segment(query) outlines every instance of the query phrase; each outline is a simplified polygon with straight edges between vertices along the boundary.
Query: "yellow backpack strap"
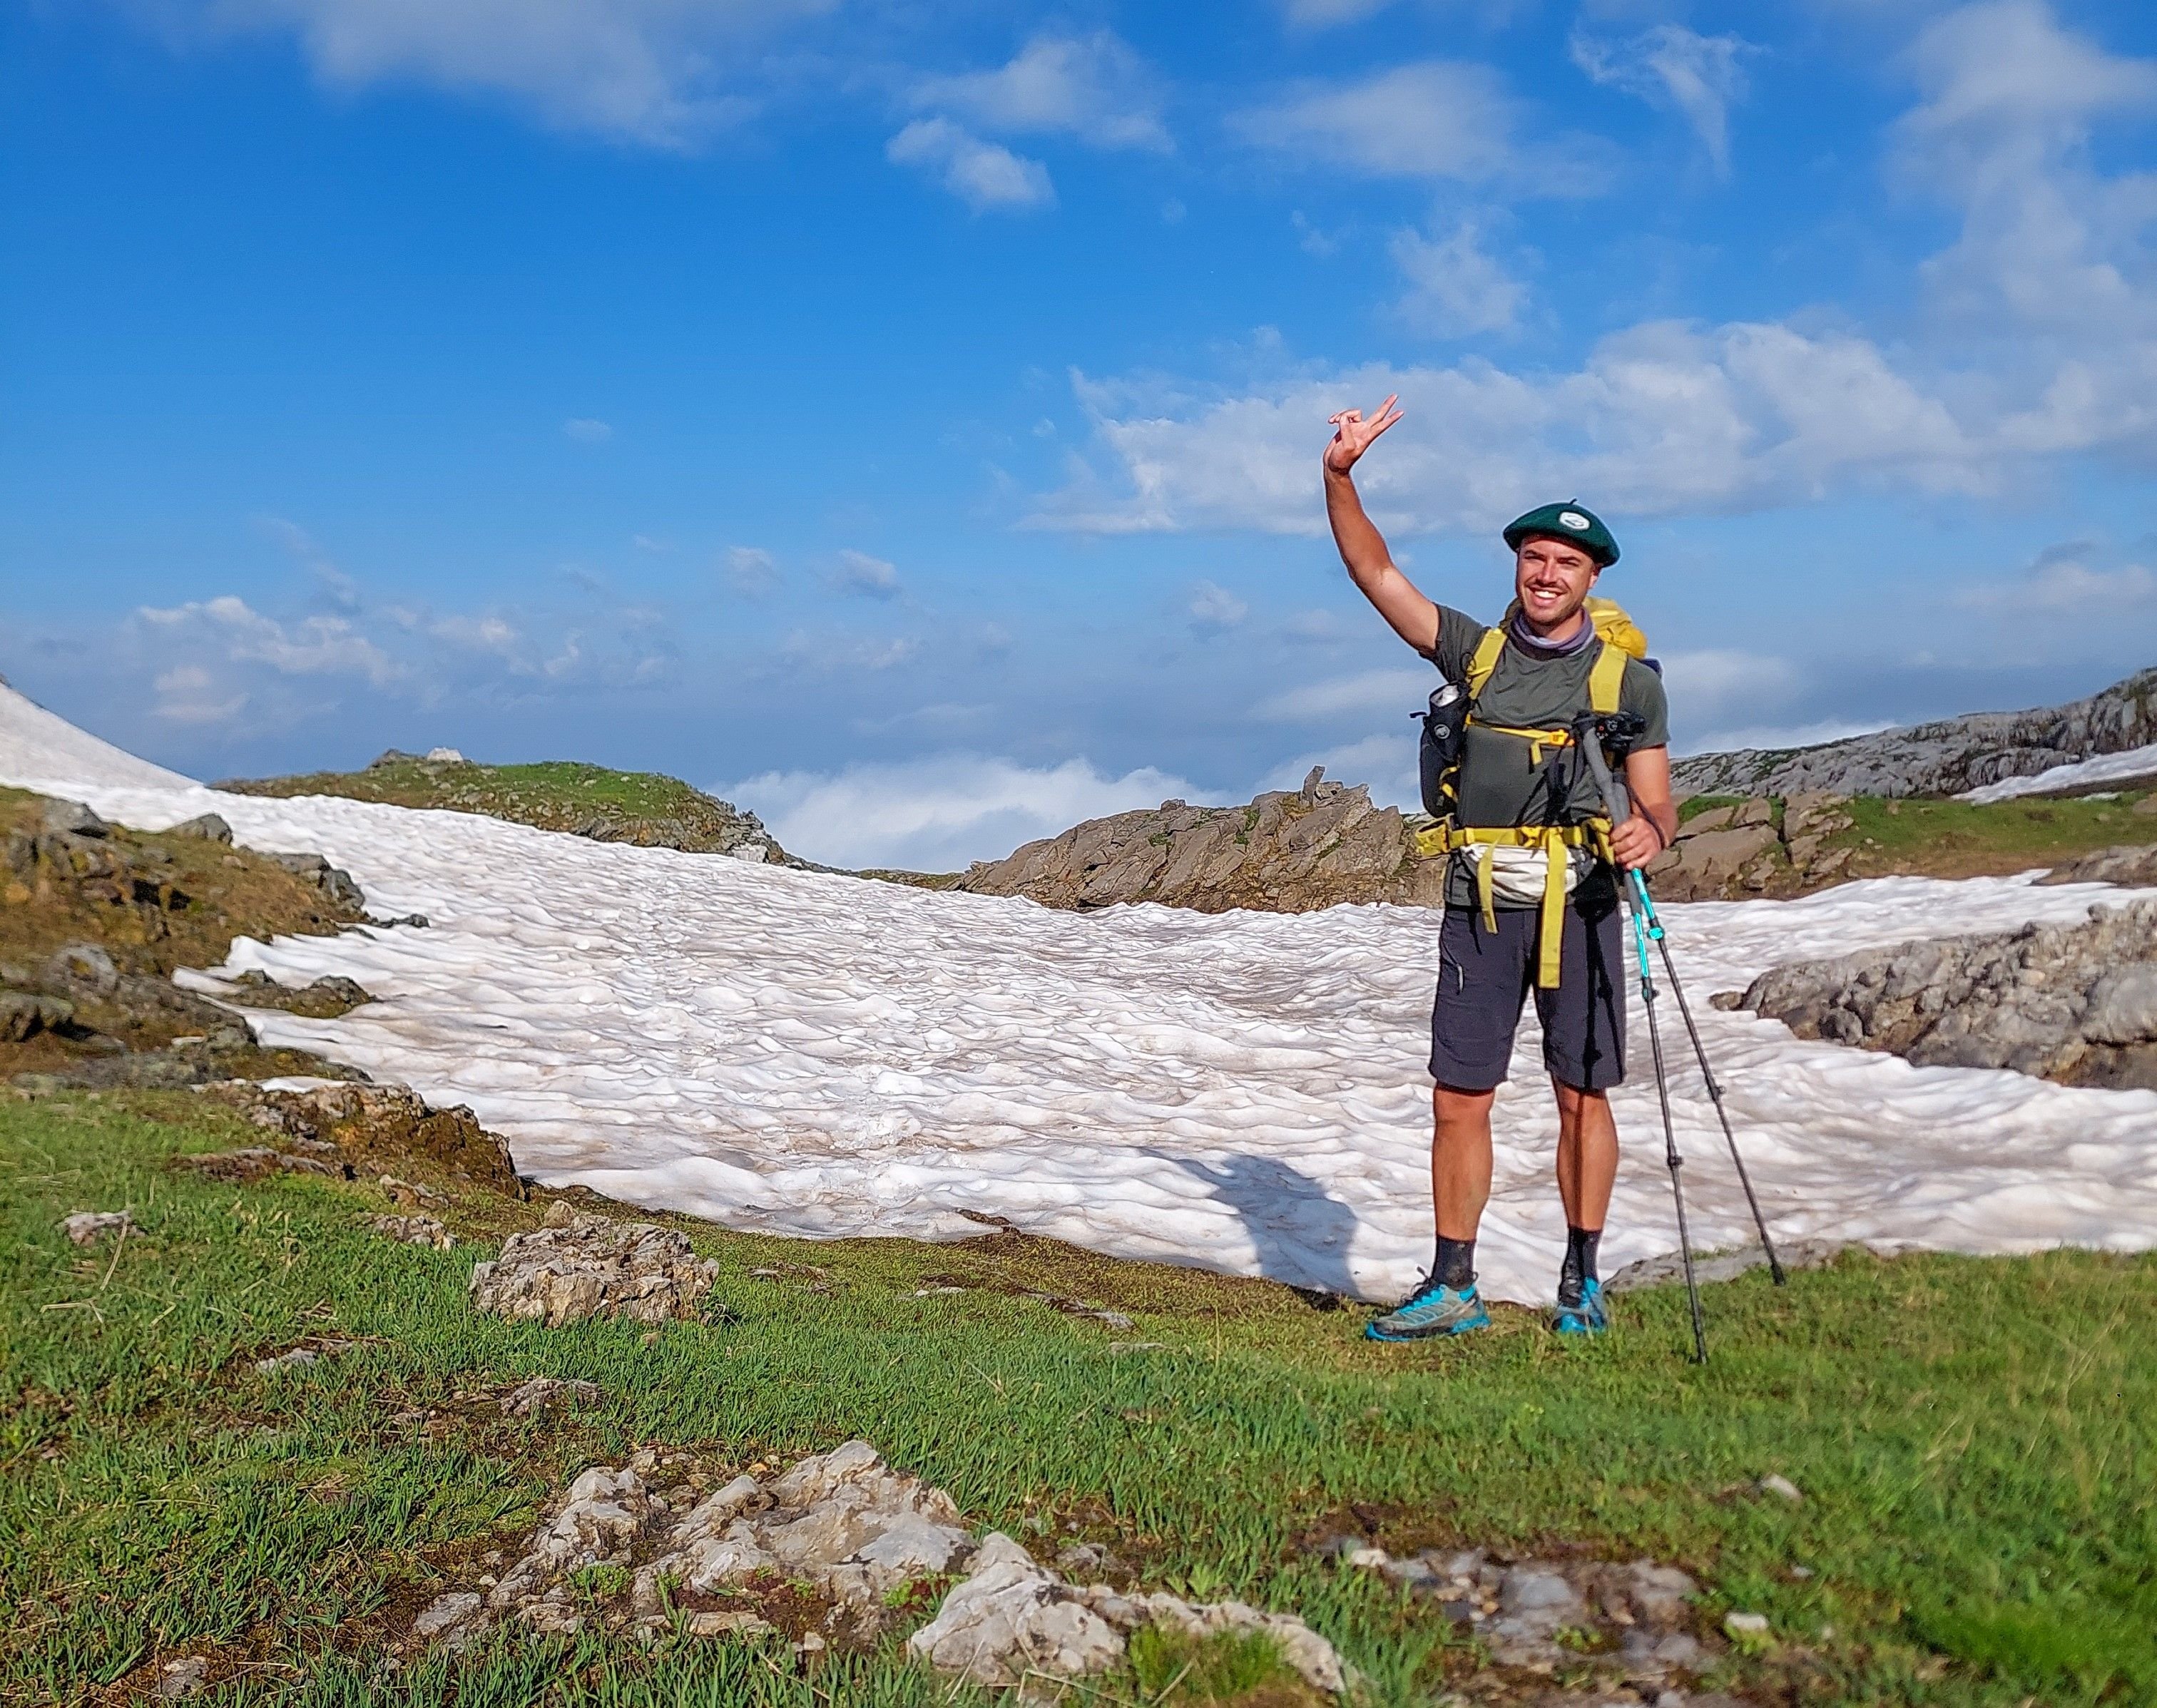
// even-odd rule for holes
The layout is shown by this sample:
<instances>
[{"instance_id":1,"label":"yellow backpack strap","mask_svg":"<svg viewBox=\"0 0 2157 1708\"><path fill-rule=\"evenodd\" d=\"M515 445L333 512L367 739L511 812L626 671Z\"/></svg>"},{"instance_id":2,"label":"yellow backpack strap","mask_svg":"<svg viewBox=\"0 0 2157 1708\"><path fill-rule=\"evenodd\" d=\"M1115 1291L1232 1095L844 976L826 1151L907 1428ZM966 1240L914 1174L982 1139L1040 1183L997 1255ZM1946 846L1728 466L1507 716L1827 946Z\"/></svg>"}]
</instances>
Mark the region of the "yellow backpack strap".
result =
<instances>
[{"instance_id":1,"label":"yellow backpack strap","mask_svg":"<svg viewBox=\"0 0 2157 1708\"><path fill-rule=\"evenodd\" d=\"M1506 644L1506 630L1501 625L1486 630L1478 644L1469 666L1466 687L1470 704L1480 696L1496 667Z\"/></svg>"},{"instance_id":2,"label":"yellow backpack strap","mask_svg":"<svg viewBox=\"0 0 2157 1708\"><path fill-rule=\"evenodd\" d=\"M1598 717L1612 715L1619 710L1623 682L1629 655L1617 646L1604 640L1590 672L1588 685L1591 707Z\"/></svg>"}]
</instances>

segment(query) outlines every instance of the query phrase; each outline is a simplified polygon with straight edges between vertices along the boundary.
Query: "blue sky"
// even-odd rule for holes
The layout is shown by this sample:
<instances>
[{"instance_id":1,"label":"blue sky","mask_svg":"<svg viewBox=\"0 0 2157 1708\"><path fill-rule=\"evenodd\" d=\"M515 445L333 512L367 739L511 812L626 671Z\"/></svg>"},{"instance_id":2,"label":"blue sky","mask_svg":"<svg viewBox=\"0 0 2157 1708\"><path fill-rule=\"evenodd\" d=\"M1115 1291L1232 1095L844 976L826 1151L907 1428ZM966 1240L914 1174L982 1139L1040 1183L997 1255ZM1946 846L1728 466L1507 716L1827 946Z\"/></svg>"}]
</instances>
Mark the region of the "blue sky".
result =
<instances>
[{"instance_id":1,"label":"blue sky","mask_svg":"<svg viewBox=\"0 0 2157 1708\"><path fill-rule=\"evenodd\" d=\"M45 704L145 755L204 777L361 764L386 745L665 769L758 807L790 846L831 862L952 866L1104 810L1293 784L1313 762L1405 800L1426 669L1361 604L1325 538L1315 466L1331 410L1399 391L1408 418L1371 456L1365 487L1403 563L1433 596L1495 617L1508 587L1496 527L1532 503L1578 496L1611 521L1626 555L1606 579L1666 658L1679 749L1778 741L2086 693L2157 657L2157 17L2133 4L1804 0L1782 6L1482 0L1198 0L1176 8L989 0L51 0L7 11L0 251L0 672Z\"/></svg>"}]
</instances>

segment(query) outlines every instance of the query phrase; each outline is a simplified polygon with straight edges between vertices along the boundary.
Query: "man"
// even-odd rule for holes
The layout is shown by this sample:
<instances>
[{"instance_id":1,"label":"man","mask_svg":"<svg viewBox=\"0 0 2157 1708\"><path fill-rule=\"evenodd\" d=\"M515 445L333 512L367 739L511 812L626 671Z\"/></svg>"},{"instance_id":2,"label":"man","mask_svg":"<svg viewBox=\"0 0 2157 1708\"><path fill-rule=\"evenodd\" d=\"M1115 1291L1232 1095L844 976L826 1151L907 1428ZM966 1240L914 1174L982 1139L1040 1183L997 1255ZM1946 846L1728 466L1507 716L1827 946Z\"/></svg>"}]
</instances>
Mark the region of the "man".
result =
<instances>
[{"instance_id":1,"label":"man","mask_svg":"<svg viewBox=\"0 0 2157 1708\"><path fill-rule=\"evenodd\" d=\"M1514 599L1498 640L1483 623L1427 598L1400 572L1362 507L1350 472L1374 441L1402 417L1390 396L1371 419L1344 410L1322 459L1329 521L1350 577L1395 632L1465 691L1480 671L1457 779L1459 840L1451 846L1433 1017L1434 1258L1430 1272L1400 1305L1367 1325L1371 1338L1396 1341L1471 1332L1490 1323L1475 1284L1475 1241L1493 1180L1490 1111L1532 982L1559 1124L1556 1170L1568 1229L1552 1324L1562 1334L1596 1334L1607 1328L1595 1258L1616 1175L1617 1135L1606 1093L1623 1079L1624 972L1615 865L1642 867L1671 843L1678 826L1671 795L1665 702L1658 675L1638 659L1608 657L1585 604L1599 575L1619 554L1604 525L1575 502L1530 511L1504 532L1515 556ZM1622 764L1634 813L1599 846L1593 821L1606 810L1583 757L1563 733L1594 710L1589 681L1599 667L1601 697L1616 680L1617 716L1638 731Z\"/></svg>"}]
</instances>

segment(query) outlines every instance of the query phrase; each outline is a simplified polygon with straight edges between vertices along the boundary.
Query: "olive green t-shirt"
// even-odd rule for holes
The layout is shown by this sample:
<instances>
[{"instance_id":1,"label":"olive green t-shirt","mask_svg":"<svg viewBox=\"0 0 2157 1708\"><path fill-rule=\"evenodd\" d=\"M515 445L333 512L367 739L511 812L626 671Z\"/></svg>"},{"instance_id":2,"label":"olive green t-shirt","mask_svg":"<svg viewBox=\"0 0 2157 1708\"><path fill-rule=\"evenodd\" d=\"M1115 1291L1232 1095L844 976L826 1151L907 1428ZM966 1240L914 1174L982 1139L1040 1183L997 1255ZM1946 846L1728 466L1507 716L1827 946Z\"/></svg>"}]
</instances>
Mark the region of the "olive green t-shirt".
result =
<instances>
[{"instance_id":1,"label":"olive green t-shirt","mask_svg":"<svg viewBox=\"0 0 2157 1708\"><path fill-rule=\"evenodd\" d=\"M1603 811L1601 798L1586 766L1569 747L1547 751L1537 766L1528 742L1478 727L1478 723L1528 728L1564 728L1591 708L1588 681L1598 649L1592 645L1568 657L1536 658L1509 640L1475 710L1476 719L1467 727L1459 790L1462 824L1504 826L1577 822ZM1668 745L1667 702L1660 678L1650 666L1629 657L1622 681L1619 710L1642 720L1635 750ZM1465 686L1470 664L1489 626L1461 612L1440 605L1438 643L1429 656L1447 679ZM1463 862L1456 862L1448 885L1450 905L1470 905L1473 887Z\"/></svg>"}]
</instances>

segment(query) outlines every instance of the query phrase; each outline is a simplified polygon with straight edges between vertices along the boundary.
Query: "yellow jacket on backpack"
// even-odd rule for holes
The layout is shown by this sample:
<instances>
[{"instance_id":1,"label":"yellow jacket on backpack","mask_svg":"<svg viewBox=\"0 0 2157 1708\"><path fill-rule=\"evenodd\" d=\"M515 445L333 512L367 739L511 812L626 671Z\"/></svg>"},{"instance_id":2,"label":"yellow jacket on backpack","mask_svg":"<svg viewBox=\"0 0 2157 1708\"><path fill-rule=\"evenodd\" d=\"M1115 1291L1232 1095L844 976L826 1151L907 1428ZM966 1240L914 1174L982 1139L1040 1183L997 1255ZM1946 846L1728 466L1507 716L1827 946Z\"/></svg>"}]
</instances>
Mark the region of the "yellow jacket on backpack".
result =
<instances>
[{"instance_id":1,"label":"yellow jacket on backpack","mask_svg":"<svg viewBox=\"0 0 2157 1708\"><path fill-rule=\"evenodd\" d=\"M1610 861L1610 820L1604 813L1577 824L1527 826L1464 826L1449 816L1418 836L1418 850L1427 856L1447 855L1461 849L1485 851L1475 857L1477 898L1486 928L1495 929L1491 851L1499 847L1533 848L1543 856L1545 875L1542 903L1537 985L1545 989L1557 985L1569 850L1585 846ZM1620 605L1609 599L1590 596L1584 606L1599 643L1588 678L1589 707L1598 718L1617 713L1627 661L1646 656L1647 637ZM1485 631L1469 664L1465 687L1469 706L1466 723L1529 743L1532 764L1540 766L1545 754L1574 744L1571 729L1521 728L1490 723L1475 716L1474 707L1498 666L1516 606L1511 606L1499 625ZM1459 799L1456 760L1448 797Z\"/></svg>"}]
</instances>

